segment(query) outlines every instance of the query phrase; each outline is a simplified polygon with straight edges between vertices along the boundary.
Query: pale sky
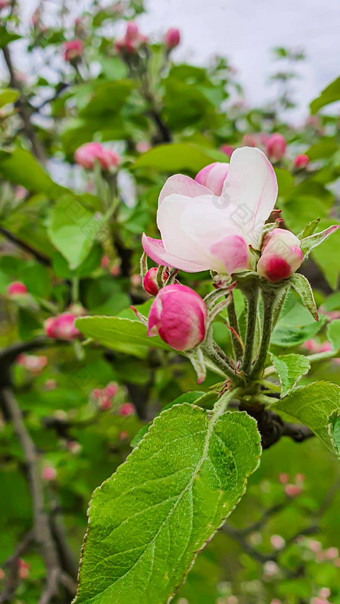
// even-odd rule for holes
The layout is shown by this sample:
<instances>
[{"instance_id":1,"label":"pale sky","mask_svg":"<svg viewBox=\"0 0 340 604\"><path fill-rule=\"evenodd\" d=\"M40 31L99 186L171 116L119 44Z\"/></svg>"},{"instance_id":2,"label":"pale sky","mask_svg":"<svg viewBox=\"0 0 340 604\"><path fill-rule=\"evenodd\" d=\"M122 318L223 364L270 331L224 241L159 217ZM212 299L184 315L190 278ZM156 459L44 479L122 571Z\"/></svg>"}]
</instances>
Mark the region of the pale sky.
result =
<instances>
[{"instance_id":1,"label":"pale sky","mask_svg":"<svg viewBox=\"0 0 340 604\"><path fill-rule=\"evenodd\" d=\"M274 88L265 84L276 65L271 60L270 48L277 46L303 47L307 54L307 61L303 63L301 74L303 79L297 82L296 89L301 108L295 115L295 120L306 113L308 102L314 97L333 79L339 75L340 69L340 0L146 0L148 12L139 19L140 24L145 33L162 34L169 26L178 26L182 33L183 42L180 49L176 50L178 60L182 59L204 64L210 56L217 53L227 55L238 72L239 78L245 89L246 95L250 102L259 104L271 98L274 93ZM38 2L37 0L21 0L21 6L26 19L30 16ZM73 0L77 15L82 6L88 6L91 0ZM48 4L58 5L59 0L49 0ZM110 4L109 0L103 0L103 4Z\"/></svg>"}]
</instances>

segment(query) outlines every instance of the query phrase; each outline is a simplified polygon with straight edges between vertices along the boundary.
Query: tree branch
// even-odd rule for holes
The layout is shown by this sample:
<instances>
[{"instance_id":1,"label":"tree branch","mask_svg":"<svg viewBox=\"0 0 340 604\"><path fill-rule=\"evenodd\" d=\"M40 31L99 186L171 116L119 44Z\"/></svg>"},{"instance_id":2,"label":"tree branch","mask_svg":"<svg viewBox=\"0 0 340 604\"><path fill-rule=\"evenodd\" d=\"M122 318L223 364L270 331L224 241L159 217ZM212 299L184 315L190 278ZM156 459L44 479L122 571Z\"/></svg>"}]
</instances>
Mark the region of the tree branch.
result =
<instances>
[{"instance_id":1,"label":"tree branch","mask_svg":"<svg viewBox=\"0 0 340 604\"><path fill-rule=\"evenodd\" d=\"M4 236L8 241L10 241L23 250L28 253L35 257L37 261L46 266L51 266L51 262L49 258L43 254L33 248L27 243L23 241L18 237L9 231L5 228L0 226L0 234Z\"/></svg>"}]
</instances>

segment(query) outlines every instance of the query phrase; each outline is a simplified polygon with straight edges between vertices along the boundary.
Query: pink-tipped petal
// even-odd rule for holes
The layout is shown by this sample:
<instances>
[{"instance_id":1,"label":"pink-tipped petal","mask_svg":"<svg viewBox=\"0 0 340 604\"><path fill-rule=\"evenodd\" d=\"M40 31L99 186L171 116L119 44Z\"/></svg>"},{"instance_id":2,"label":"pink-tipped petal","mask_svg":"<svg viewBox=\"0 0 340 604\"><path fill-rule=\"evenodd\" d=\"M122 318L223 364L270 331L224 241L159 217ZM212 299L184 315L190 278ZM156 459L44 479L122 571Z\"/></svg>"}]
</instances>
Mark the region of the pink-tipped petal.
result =
<instances>
[{"instance_id":1,"label":"pink-tipped petal","mask_svg":"<svg viewBox=\"0 0 340 604\"><path fill-rule=\"evenodd\" d=\"M226 235L223 239L212 245L210 249L211 254L216 257L222 262L224 270L222 268L221 273L225 271L230 274L249 267L249 257L248 246L244 238L239 235Z\"/></svg>"},{"instance_id":2,"label":"pink-tipped petal","mask_svg":"<svg viewBox=\"0 0 340 604\"><path fill-rule=\"evenodd\" d=\"M196 197L204 195L211 195L211 191L191 178L187 176L181 174L177 174L168 178L161 191L159 197L159 205L164 199L164 198L170 196L168 195L177 194L189 197Z\"/></svg>"},{"instance_id":3,"label":"pink-tipped petal","mask_svg":"<svg viewBox=\"0 0 340 604\"><path fill-rule=\"evenodd\" d=\"M162 240L155 239L148 237L143 233L142 240L143 248L146 254L156 263L162 265L192 273L199 272L206 270L209 270L209 263L204 264L183 259L167 252L164 247Z\"/></svg>"}]
</instances>

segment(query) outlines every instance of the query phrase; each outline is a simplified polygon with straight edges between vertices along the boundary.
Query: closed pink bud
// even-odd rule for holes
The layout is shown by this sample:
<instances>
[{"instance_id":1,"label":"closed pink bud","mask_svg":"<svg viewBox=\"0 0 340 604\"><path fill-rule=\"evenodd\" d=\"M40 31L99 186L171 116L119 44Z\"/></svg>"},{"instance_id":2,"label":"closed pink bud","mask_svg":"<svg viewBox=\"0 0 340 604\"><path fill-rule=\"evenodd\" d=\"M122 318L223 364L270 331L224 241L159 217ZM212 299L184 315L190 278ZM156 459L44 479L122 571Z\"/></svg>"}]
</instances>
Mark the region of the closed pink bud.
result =
<instances>
[{"instance_id":1,"label":"closed pink bud","mask_svg":"<svg viewBox=\"0 0 340 604\"><path fill-rule=\"evenodd\" d=\"M10 284L7 289L7 292L9 296L18 296L27 294L28 292L26 285L24 283L17 281L15 281Z\"/></svg>"},{"instance_id":2,"label":"closed pink bud","mask_svg":"<svg viewBox=\"0 0 340 604\"><path fill-rule=\"evenodd\" d=\"M293 497L291 498L298 496L301 492L301 487L297 486L299 485L292 484L288 484L285 488L285 492L288 497Z\"/></svg>"},{"instance_id":3,"label":"closed pink bud","mask_svg":"<svg viewBox=\"0 0 340 604\"><path fill-rule=\"evenodd\" d=\"M51 338L61 339L69 341L74 339L80 335L78 330L75 326L75 322L76 316L72 313L67 312L55 317L51 317L45 321L45 325L44 326L46 335Z\"/></svg>"},{"instance_id":4,"label":"closed pink bud","mask_svg":"<svg viewBox=\"0 0 340 604\"><path fill-rule=\"evenodd\" d=\"M118 386L116 383L112 382L110 382L106 387L105 389L107 396L113 397L117 394L118 390Z\"/></svg>"},{"instance_id":5,"label":"closed pink bud","mask_svg":"<svg viewBox=\"0 0 340 604\"><path fill-rule=\"evenodd\" d=\"M42 356L31 355L21 354L17 359L17 363L22 366L33 374L39 374L44 367L48 364L48 360L47 356L42 355Z\"/></svg>"},{"instance_id":6,"label":"closed pink bud","mask_svg":"<svg viewBox=\"0 0 340 604\"><path fill-rule=\"evenodd\" d=\"M5 9L3 8L7 8L11 6L11 0L0 0L0 10Z\"/></svg>"},{"instance_id":7,"label":"closed pink bud","mask_svg":"<svg viewBox=\"0 0 340 604\"><path fill-rule=\"evenodd\" d=\"M286 148L286 142L284 137L280 134L275 133L269 136L265 143L266 147L266 153L268 157L272 160L280 160L284 156Z\"/></svg>"},{"instance_id":8,"label":"closed pink bud","mask_svg":"<svg viewBox=\"0 0 340 604\"><path fill-rule=\"evenodd\" d=\"M136 151L139 153L144 153L148 151L151 147L150 143L147 141L141 141L136 143Z\"/></svg>"},{"instance_id":9,"label":"closed pink bud","mask_svg":"<svg viewBox=\"0 0 340 604\"><path fill-rule=\"evenodd\" d=\"M309 163L309 158L308 156L304 154L299 154L301 155L297 155L294 160L294 167L298 169L304 169Z\"/></svg>"},{"instance_id":10,"label":"closed pink bud","mask_svg":"<svg viewBox=\"0 0 340 604\"><path fill-rule=\"evenodd\" d=\"M119 409L119 414L123 416L129 416L133 414L134 414L135 410L134 405L131 403L124 403Z\"/></svg>"},{"instance_id":11,"label":"closed pink bud","mask_svg":"<svg viewBox=\"0 0 340 604\"><path fill-rule=\"evenodd\" d=\"M215 162L203 168L196 176L195 181L209 189L214 195L220 196L222 192L224 182L227 176L229 164L220 162Z\"/></svg>"},{"instance_id":12,"label":"closed pink bud","mask_svg":"<svg viewBox=\"0 0 340 604\"><path fill-rule=\"evenodd\" d=\"M55 480L57 476L57 472L55 468L52 466L45 466L42 471L42 478L47 481L53 481Z\"/></svg>"},{"instance_id":13,"label":"closed pink bud","mask_svg":"<svg viewBox=\"0 0 340 604\"><path fill-rule=\"evenodd\" d=\"M289 474L285 473L280 473L279 478L280 483L283 485L288 484L289 480Z\"/></svg>"},{"instance_id":14,"label":"closed pink bud","mask_svg":"<svg viewBox=\"0 0 340 604\"><path fill-rule=\"evenodd\" d=\"M159 334L162 339L174 349L182 351L189 350L195 347L204 340L206 331L207 311L205 304L201 297L189 287L178 284L173 284L166 286L160 290L152 304L148 320L148 336L153 336Z\"/></svg>"},{"instance_id":15,"label":"closed pink bud","mask_svg":"<svg viewBox=\"0 0 340 604\"><path fill-rule=\"evenodd\" d=\"M221 151L230 158L234 150L235 150L234 147L233 147L229 145L225 144L220 147L220 149Z\"/></svg>"},{"instance_id":16,"label":"closed pink bud","mask_svg":"<svg viewBox=\"0 0 340 604\"><path fill-rule=\"evenodd\" d=\"M285 545L285 541L283 537L279 535L272 535L270 539L271 544L274 548L278 550L282 549Z\"/></svg>"},{"instance_id":17,"label":"closed pink bud","mask_svg":"<svg viewBox=\"0 0 340 604\"><path fill-rule=\"evenodd\" d=\"M19 558L17 562L18 570L18 574L19 578L24 580L28 578L30 570L30 564L21 558Z\"/></svg>"},{"instance_id":18,"label":"closed pink bud","mask_svg":"<svg viewBox=\"0 0 340 604\"><path fill-rule=\"evenodd\" d=\"M248 133L244 135L243 140L243 145L244 145L248 147L257 147L257 139L255 135L250 133Z\"/></svg>"},{"instance_id":19,"label":"closed pink bud","mask_svg":"<svg viewBox=\"0 0 340 604\"><path fill-rule=\"evenodd\" d=\"M303 259L303 254L300 247L299 239L292 233L283 229L277 228L267 234L264 239L262 249L262 254L258 263L257 270L258 274L263 277L272 282L276 282L289 277L300 267Z\"/></svg>"},{"instance_id":20,"label":"closed pink bud","mask_svg":"<svg viewBox=\"0 0 340 604\"><path fill-rule=\"evenodd\" d=\"M179 29L175 28L170 28L166 33L164 39L165 45L168 50L171 50L176 47L180 44L180 33Z\"/></svg>"},{"instance_id":21,"label":"closed pink bud","mask_svg":"<svg viewBox=\"0 0 340 604\"><path fill-rule=\"evenodd\" d=\"M159 288L157 282L157 276L158 268L156 267L151 267L153 268L149 269L144 278L143 283L144 290L151 295L155 296L158 294Z\"/></svg>"},{"instance_id":22,"label":"closed pink bud","mask_svg":"<svg viewBox=\"0 0 340 604\"><path fill-rule=\"evenodd\" d=\"M102 411L109 410L112 406L112 402L111 397L107 396L105 397L104 395L98 402L98 406Z\"/></svg>"},{"instance_id":23,"label":"closed pink bud","mask_svg":"<svg viewBox=\"0 0 340 604\"><path fill-rule=\"evenodd\" d=\"M112 150L106 149L98 142L93 142L89 143L86 143L78 148L75 153L75 160L77 164L87 169L93 169L97 160L103 169L104 170L108 170L113 167L117 167L120 162L120 158L119 154Z\"/></svg>"},{"instance_id":24,"label":"closed pink bud","mask_svg":"<svg viewBox=\"0 0 340 604\"><path fill-rule=\"evenodd\" d=\"M82 40L77 39L75 40L69 41L64 43L63 47L64 51L64 57L65 61L71 61L76 59L80 57L83 53L84 49L84 45Z\"/></svg>"}]
</instances>

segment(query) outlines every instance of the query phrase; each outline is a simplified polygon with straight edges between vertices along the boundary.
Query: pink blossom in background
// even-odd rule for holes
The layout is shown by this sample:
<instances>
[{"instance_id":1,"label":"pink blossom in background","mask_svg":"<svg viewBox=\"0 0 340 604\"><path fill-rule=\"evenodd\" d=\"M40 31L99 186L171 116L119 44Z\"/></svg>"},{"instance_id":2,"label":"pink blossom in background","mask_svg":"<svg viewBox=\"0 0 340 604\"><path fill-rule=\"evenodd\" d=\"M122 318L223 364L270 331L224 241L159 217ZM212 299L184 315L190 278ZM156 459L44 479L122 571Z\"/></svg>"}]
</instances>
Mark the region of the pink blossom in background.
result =
<instances>
[{"instance_id":1,"label":"pink blossom in background","mask_svg":"<svg viewBox=\"0 0 340 604\"><path fill-rule=\"evenodd\" d=\"M147 37L140 33L138 25L133 21L128 22L125 34L121 39L117 40L115 45L118 52L125 51L133 55L141 46L147 42Z\"/></svg>"},{"instance_id":2,"label":"pink blossom in background","mask_svg":"<svg viewBox=\"0 0 340 604\"><path fill-rule=\"evenodd\" d=\"M141 154L147 152L151 147L150 143L147 141L141 141L136 143L136 151Z\"/></svg>"},{"instance_id":3,"label":"pink blossom in background","mask_svg":"<svg viewBox=\"0 0 340 604\"><path fill-rule=\"evenodd\" d=\"M303 259L303 254L300 247L300 241L294 234L289 231L283 229L277 228L267 234L263 240L262 253L258 263L257 270L258 274L263 277L272 282L276 282L289 277L300 267Z\"/></svg>"},{"instance_id":4,"label":"pink blossom in background","mask_svg":"<svg viewBox=\"0 0 340 604\"><path fill-rule=\"evenodd\" d=\"M144 235L142 241L144 250L155 263L190 272L213 270L220 274L230 274L249 268L249 244L257 249L260 244L262 230L265 222L274 207L277 195L277 180L271 164L260 150L247 147L234 150L231 158L221 195L216 197L208 187L184 175L174 175L167 180L159 196L157 219L157 224L161 234L161 240L153 239Z\"/></svg>"},{"instance_id":5,"label":"pink blossom in background","mask_svg":"<svg viewBox=\"0 0 340 604\"><path fill-rule=\"evenodd\" d=\"M97 160L104 171L113 168L117 168L121 159L119 154L112 150L106 148L100 143L94 142L84 144L77 149L75 153L75 159L76 163L86 169L93 169Z\"/></svg>"},{"instance_id":6,"label":"pink blossom in background","mask_svg":"<svg viewBox=\"0 0 340 604\"><path fill-rule=\"evenodd\" d=\"M287 496L292 498L297 496L301 494L302 490L301 487L295 484L287 484L284 489Z\"/></svg>"},{"instance_id":7,"label":"pink blossom in background","mask_svg":"<svg viewBox=\"0 0 340 604\"><path fill-rule=\"evenodd\" d=\"M207 316L207 310L204 302L200 296L193 290L186 286L178 284L175 284L166 286L159 291L151 307L148 319L148 337L158 335L168 344L173 348L177 350L190 350L202 342L205 336Z\"/></svg>"},{"instance_id":8,"label":"pink blossom in background","mask_svg":"<svg viewBox=\"0 0 340 604\"><path fill-rule=\"evenodd\" d=\"M289 481L289 474L285 473L281 473L279 476L279 480L282 485L284 485L288 483Z\"/></svg>"},{"instance_id":9,"label":"pink blossom in background","mask_svg":"<svg viewBox=\"0 0 340 604\"><path fill-rule=\"evenodd\" d=\"M23 559L19 558L17 562L18 568L18 575L20 579L24 580L28 578L30 571L31 565Z\"/></svg>"},{"instance_id":10,"label":"pink blossom in background","mask_svg":"<svg viewBox=\"0 0 340 604\"><path fill-rule=\"evenodd\" d=\"M120 406L118 413L123 416L129 416L135 413L135 409L133 404L129 403L125 403Z\"/></svg>"},{"instance_id":11,"label":"pink blossom in background","mask_svg":"<svg viewBox=\"0 0 340 604\"><path fill-rule=\"evenodd\" d=\"M57 388L57 384L56 380L52 379L47 379L44 385L45 390L50 391L54 390Z\"/></svg>"},{"instance_id":12,"label":"pink blossom in background","mask_svg":"<svg viewBox=\"0 0 340 604\"><path fill-rule=\"evenodd\" d=\"M272 535L270 539L271 544L275 549L280 550L285 546L285 540L282 536L278 535Z\"/></svg>"},{"instance_id":13,"label":"pink blossom in background","mask_svg":"<svg viewBox=\"0 0 340 604\"><path fill-rule=\"evenodd\" d=\"M55 468L52 466L45 466L42 471L42 476L43 480L48 481L53 481L55 480L57 476L57 472Z\"/></svg>"},{"instance_id":14,"label":"pink blossom in background","mask_svg":"<svg viewBox=\"0 0 340 604\"><path fill-rule=\"evenodd\" d=\"M159 290L157 282L157 276L158 268L156 267L151 267L153 268L149 269L145 276L143 280L143 286L145 291L151 295L156 296Z\"/></svg>"},{"instance_id":15,"label":"pink blossom in background","mask_svg":"<svg viewBox=\"0 0 340 604\"><path fill-rule=\"evenodd\" d=\"M131 285L135 287L137 287L141 284L142 280L141 276L139 274L135 274L131 276Z\"/></svg>"},{"instance_id":16,"label":"pink blossom in background","mask_svg":"<svg viewBox=\"0 0 340 604\"><path fill-rule=\"evenodd\" d=\"M275 133L269 136L265 142L266 152L267 156L272 160L276 160L277 161L283 158L286 150L286 142L284 137L280 134Z\"/></svg>"},{"instance_id":17,"label":"pink blossom in background","mask_svg":"<svg viewBox=\"0 0 340 604\"><path fill-rule=\"evenodd\" d=\"M29 371L33 373L39 374L43 368L47 366L48 362L47 356L38 356L34 355L20 354L17 359L17 363L22 366Z\"/></svg>"},{"instance_id":18,"label":"pink blossom in background","mask_svg":"<svg viewBox=\"0 0 340 604\"><path fill-rule=\"evenodd\" d=\"M297 169L303 169L307 167L309 163L309 158L308 156L304 154L299 154L301 155L297 155L294 160L294 167Z\"/></svg>"},{"instance_id":19,"label":"pink blossom in background","mask_svg":"<svg viewBox=\"0 0 340 604\"><path fill-rule=\"evenodd\" d=\"M221 151L230 158L232 154L235 149L235 148L229 145L225 144L220 147L220 149Z\"/></svg>"},{"instance_id":20,"label":"pink blossom in background","mask_svg":"<svg viewBox=\"0 0 340 604\"><path fill-rule=\"evenodd\" d=\"M51 338L66 340L73 340L81 334L75 326L75 322L76 316L71 313L65 312L56 317L51 317L46 320L44 326L46 335Z\"/></svg>"},{"instance_id":21,"label":"pink blossom in background","mask_svg":"<svg viewBox=\"0 0 340 604\"><path fill-rule=\"evenodd\" d=\"M115 382L110 382L106 387L101 389L97 388L93 390L92 395L96 401L99 408L103 411L111 409L112 407L113 400L119 389L118 384L114 383Z\"/></svg>"},{"instance_id":22,"label":"pink blossom in background","mask_svg":"<svg viewBox=\"0 0 340 604\"><path fill-rule=\"evenodd\" d=\"M215 162L203 168L195 177L195 181L204 186L208 189L215 195L220 196L222 192L224 183L227 176L228 170L229 165L227 163Z\"/></svg>"},{"instance_id":23,"label":"pink blossom in background","mask_svg":"<svg viewBox=\"0 0 340 604\"><path fill-rule=\"evenodd\" d=\"M313 339L309 339L302 345L306 350L313 354L314 354L331 351L332 349L330 342L326 342L320 343Z\"/></svg>"},{"instance_id":24,"label":"pink blossom in background","mask_svg":"<svg viewBox=\"0 0 340 604\"><path fill-rule=\"evenodd\" d=\"M164 42L166 47L169 51L178 46L180 43L181 38L179 29L172 27L167 31L164 37Z\"/></svg>"},{"instance_id":25,"label":"pink blossom in background","mask_svg":"<svg viewBox=\"0 0 340 604\"><path fill-rule=\"evenodd\" d=\"M28 290L25 284L19 281L15 281L10 284L7 289L7 292L9 296L13 297L27 294Z\"/></svg>"},{"instance_id":26,"label":"pink blossom in background","mask_svg":"<svg viewBox=\"0 0 340 604\"><path fill-rule=\"evenodd\" d=\"M70 61L77 59L82 56L84 49L84 45L83 41L79 39L77 39L70 41L66 42L63 44L64 56L65 61L69 62Z\"/></svg>"},{"instance_id":27,"label":"pink blossom in background","mask_svg":"<svg viewBox=\"0 0 340 604\"><path fill-rule=\"evenodd\" d=\"M7 8L11 6L11 0L0 0L0 10Z\"/></svg>"},{"instance_id":28,"label":"pink blossom in background","mask_svg":"<svg viewBox=\"0 0 340 604\"><path fill-rule=\"evenodd\" d=\"M121 441L129 439L129 433L126 431L121 431L119 434L119 438Z\"/></svg>"}]
</instances>

